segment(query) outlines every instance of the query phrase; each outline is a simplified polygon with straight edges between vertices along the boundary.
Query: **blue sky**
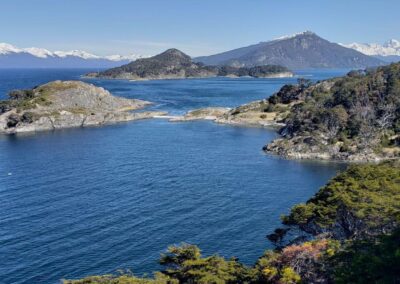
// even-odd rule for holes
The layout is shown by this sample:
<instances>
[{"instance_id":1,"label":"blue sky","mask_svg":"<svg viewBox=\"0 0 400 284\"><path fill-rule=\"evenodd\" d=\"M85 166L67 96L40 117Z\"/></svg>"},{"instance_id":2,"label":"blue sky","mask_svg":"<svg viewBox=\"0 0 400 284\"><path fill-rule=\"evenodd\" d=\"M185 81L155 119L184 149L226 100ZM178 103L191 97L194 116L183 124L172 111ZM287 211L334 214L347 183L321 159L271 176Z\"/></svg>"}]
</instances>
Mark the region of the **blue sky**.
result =
<instances>
[{"instance_id":1,"label":"blue sky","mask_svg":"<svg viewBox=\"0 0 400 284\"><path fill-rule=\"evenodd\" d=\"M172 47L178 48L193 56L210 54L275 38L283 35L310 30L331 41L344 43L357 42L374 42L381 43L391 38L400 39L400 0L237 0L81 0L0 0L0 42L6 42L21 47L35 46L55 50L81 49L101 55L137 53L147 55L151 55Z\"/></svg>"}]
</instances>

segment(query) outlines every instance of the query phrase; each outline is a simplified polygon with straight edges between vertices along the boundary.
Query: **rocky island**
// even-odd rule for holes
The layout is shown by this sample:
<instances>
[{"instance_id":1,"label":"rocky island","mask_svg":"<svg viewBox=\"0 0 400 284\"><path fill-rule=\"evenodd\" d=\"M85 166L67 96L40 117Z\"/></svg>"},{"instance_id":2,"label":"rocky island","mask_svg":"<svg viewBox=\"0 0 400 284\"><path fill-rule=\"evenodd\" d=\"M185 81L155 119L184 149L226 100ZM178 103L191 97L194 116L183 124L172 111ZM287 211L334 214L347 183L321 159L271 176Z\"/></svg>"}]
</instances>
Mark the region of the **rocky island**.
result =
<instances>
[{"instance_id":1,"label":"rocky island","mask_svg":"<svg viewBox=\"0 0 400 284\"><path fill-rule=\"evenodd\" d=\"M293 73L283 66L275 65L266 65L247 68L242 68L227 66L207 66L201 63L197 63L192 61L191 57L176 49L169 49L164 52L153 57L140 59L125 65L96 73L90 73L85 76L90 77L113 79L138 80L172 79L195 78L202 78L222 76L227 77L246 77L265 78L292 77Z\"/></svg>"},{"instance_id":2,"label":"rocky island","mask_svg":"<svg viewBox=\"0 0 400 284\"><path fill-rule=\"evenodd\" d=\"M8 134L49 130L78 127L94 126L126 121L148 118L158 115L165 114L158 112L143 112L137 113L129 111L140 109L150 104L150 102L139 100L122 98L113 96L105 89L79 81L55 81L34 88L29 90L20 90L12 91L9 95L9 100L0 101L0 133Z\"/></svg>"}]
</instances>

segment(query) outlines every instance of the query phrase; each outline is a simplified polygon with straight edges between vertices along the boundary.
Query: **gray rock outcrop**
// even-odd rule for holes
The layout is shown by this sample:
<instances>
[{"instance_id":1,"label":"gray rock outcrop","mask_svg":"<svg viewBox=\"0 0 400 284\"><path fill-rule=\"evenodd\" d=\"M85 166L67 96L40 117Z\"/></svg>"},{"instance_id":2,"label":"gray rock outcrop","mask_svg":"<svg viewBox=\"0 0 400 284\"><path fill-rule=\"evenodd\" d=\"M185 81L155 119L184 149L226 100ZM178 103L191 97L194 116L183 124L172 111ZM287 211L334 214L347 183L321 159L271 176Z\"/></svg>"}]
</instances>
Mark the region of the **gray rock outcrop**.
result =
<instances>
[{"instance_id":1,"label":"gray rock outcrop","mask_svg":"<svg viewBox=\"0 0 400 284\"><path fill-rule=\"evenodd\" d=\"M96 126L113 123L141 119L163 114L159 112L144 112L136 113L131 111L143 108L151 103L145 101L115 97L103 88L99 87L79 81L55 81L36 87L31 90L22 90L10 92L10 100L0 102L0 133L9 134L25 132L32 132L77 127Z\"/></svg>"}]
</instances>

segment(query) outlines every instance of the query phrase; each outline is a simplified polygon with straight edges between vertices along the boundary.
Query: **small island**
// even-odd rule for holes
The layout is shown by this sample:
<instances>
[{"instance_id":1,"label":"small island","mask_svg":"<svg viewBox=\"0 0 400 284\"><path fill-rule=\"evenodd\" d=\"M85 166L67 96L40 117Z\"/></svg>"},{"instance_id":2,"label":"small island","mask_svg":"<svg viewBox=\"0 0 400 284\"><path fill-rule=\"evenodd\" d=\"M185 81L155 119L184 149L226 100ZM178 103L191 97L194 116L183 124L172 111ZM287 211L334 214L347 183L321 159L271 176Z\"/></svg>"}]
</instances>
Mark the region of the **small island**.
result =
<instances>
[{"instance_id":1,"label":"small island","mask_svg":"<svg viewBox=\"0 0 400 284\"><path fill-rule=\"evenodd\" d=\"M242 77L267 78L275 78L292 77L293 73L285 67L277 65L267 65L251 67L213 66L207 66L201 63L193 62L190 56L176 49L169 49L164 52L153 57L138 59L128 64L96 73L92 73L86 74L86 77L91 77L109 79L141 80L175 79L194 78L227 77L235 78Z\"/></svg>"},{"instance_id":2,"label":"small island","mask_svg":"<svg viewBox=\"0 0 400 284\"><path fill-rule=\"evenodd\" d=\"M9 134L50 130L79 127L95 126L113 123L153 117L157 115L165 114L161 112L140 112L136 113L131 111L143 108L151 103L146 101L116 97L112 95L105 89L79 81L55 81L34 88L29 90L19 90L13 91L9 94L10 100L0 101L0 133Z\"/></svg>"}]
</instances>

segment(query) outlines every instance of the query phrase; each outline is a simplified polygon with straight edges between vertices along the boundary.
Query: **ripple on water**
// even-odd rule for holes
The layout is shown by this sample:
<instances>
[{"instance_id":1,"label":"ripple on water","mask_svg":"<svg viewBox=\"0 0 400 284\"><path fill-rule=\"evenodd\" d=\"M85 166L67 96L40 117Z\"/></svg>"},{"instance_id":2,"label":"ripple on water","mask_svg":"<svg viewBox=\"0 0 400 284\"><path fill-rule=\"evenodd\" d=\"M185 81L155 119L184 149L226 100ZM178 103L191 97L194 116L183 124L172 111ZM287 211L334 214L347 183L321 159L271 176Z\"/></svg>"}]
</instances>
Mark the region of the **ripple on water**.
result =
<instances>
[{"instance_id":1,"label":"ripple on water","mask_svg":"<svg viewBox=\"0 0 400 284\"><path fill-rule=\"evenodd\" d=\"M264 237L279 224L279 216L294 204L307 199L344 165L337 164L303 163L288 161L266 155L260 150L264 144L275 137L276 133L266 130L215 125L209 122L177 123L172 124L162 120L152 120L88 129L76 129L11 137L0 137L0 259L0 279L6 283L57 283L59 279L82 277L86 275L112 272L120 268L129 268L138 273L150 272L159 268L157 262L160 253L170 244L185 242L198 244L206 255L216 252L224 256L236 256L249 265L270 246ZM139 83L97 80L93 82L124 96L155 101L158 109L180 112L199 106L232 106L267 96L289 80L216 80L158 81ZM51 74L36 72L24 83L15 80L15 86L5 82L9 73L0 77L0 94L11 88L33 86L46 79L78 78L78 70Z\"/></svg>"}]
</instances>

